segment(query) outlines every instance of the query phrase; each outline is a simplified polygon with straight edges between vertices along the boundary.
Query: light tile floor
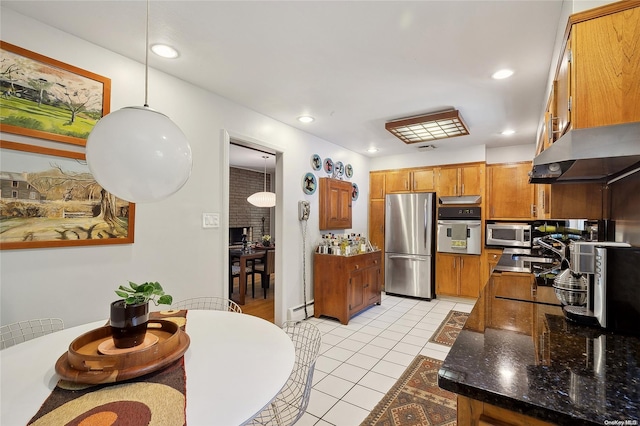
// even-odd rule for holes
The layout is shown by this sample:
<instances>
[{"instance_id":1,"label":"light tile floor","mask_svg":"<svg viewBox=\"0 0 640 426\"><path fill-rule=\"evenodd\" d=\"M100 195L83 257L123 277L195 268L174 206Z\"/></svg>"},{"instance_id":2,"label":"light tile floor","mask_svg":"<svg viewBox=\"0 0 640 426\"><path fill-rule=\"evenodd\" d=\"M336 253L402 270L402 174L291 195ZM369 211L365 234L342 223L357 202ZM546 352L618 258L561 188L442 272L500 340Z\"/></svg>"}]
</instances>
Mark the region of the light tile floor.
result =
<instances>
[{"instance_id":1,"label":"light tile floor","mask_svg":"<svg viewBox=\"0 0 640 426\"><path fill-rule=\"evenodd\" d=\"M321 353L316 363L311 397L307 411L296 426L358 426L403 373L416 355L420 354L442 360L447 356L448 346L427 342L450 310L470 312L473 306L472 301L444 300L436 299L429 301L387 295L383 293L381 305L373 307L352 318L346 326L333 319L325 318L309 318L322 332L322 342Z\"/></svg>"}]
</instances>

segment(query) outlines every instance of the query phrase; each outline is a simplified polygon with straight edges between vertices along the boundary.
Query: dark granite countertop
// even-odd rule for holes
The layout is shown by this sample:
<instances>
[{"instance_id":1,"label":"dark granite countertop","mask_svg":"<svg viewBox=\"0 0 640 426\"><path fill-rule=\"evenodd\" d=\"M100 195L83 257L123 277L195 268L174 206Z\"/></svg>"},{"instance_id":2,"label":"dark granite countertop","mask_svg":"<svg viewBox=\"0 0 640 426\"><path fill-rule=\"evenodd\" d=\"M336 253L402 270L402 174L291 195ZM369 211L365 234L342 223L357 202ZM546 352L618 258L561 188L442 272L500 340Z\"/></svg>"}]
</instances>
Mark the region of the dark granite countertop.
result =
<instances>
[{"instance_id":1,"label":"dark granite countertop","mask_svg":"<svg viewBox=\"0 0 640 426\"><path fill-rule=\"evenodd\" d=\"M640 338L614 334L601 329L574 324L566 320L552 287L536 286L534 276L528 273L494 272L482 292L467 321L441 367L438 383L440 387L464 396L557 424L615 424L640 425Z\"/></svg>"}]
</instances>

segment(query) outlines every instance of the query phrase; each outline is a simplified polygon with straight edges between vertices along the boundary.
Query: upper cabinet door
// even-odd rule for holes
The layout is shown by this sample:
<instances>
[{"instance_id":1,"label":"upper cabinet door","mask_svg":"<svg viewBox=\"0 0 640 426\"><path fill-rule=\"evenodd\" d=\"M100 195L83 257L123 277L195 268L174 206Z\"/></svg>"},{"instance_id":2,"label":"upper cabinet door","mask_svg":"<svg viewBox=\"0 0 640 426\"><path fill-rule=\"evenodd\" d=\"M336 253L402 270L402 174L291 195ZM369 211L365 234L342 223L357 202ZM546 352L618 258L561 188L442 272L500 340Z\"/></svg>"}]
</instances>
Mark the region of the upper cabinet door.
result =
<instances>
[{"instance_id":1,"label":"upper cabinet door","mask_svg":"<svg viewBox=\"0 0 640 426\"><path fill-rule=\"evenodd\" d=\"M410 178L411 172L407 170L399 170L399 171L386 172L386 193L401 193L410 192Z\"/></svg>"},{"instance_id":2,"label":"upper cabinet door","mask_svg":"<svg viewBox=\"0 0 640 426\"><path fill-rule=\"evenodd\" d=\"M567 42L560 64L555 82L556 92L556 102L557 120L555 120L557 135L560 136L569 129L571 120L571 100L572 96L571 83L571 62L572 58L571 43L571 35ZM555 136L553 140L558 139Z\"/></svg>"},{"instance_id":3,"label":"upper cabinet door","mask_svg":"<svg viewBox=\"0 0 640 426\"><path fill-rule=\"evenodd\" d=\"M352 187L351 182L328 178L319 178L319 230L346 229L352 228Z\"/></svg>"},{"instance_id":4,"label":"upper cabinet door","mask_svg":"<svg viewBox=\"0 0 640 426\"><path fill-rule=\"evenodd\" d=\"M575 81L571 82L574 88L573 98L572 119L574 128L585 128L640 121L640 6L630 9L574 24L571 31L571 39L573 54L572 73Z\"/></svg>"},{"instance_id":5,"label":"upper cabinet door","mask_svg":"<svg viewBox=\"0 0 640 426\"><path fill-rule=\"evenodd\" d=\"M385 199L385 172L370 172L370 183L369 187L370 193L370 199Z\"/></svg>"},{"instance_id":6,"label":"upper cabinet door","mask_svg":"<svg viewBox=\"0 0 640 426\"><path fill-rule=\"evenodd\" d=\"M483 181L484 177L481 165L462 166L460 169L459 195L478 195L482 194Z\"/></svg>"},{"instance_id":7,"label":"upper cabinet door","mask_svg":"<svg viewBox=\"0 0 640 426\"><path fill-rule=\"evenodd\" d=\"M435 173L434 169L426 169L424 170L416 170L412 172L412 187L415 192L430 192L435 191L436 186L435 183Z\"/></svg>"},{"instance_id":8,"label":"upper cabinet door","mask_svg":"<svg viewBox=\"0 0 640 426\"><path fill-rule=\"evenodd\" d=\"M458 167L448 168L441 167L438 171L438 177L437 190L438 196L456 196L461 195L458 191Z\"/></svg>"},{"instance_id":9,"label":"upper cabinet door","mask_svg":"<svg viewBox=\"0 0 640 426\"><path fill-rule=\"evenodd\" d=\"M534 219L534 194L535 185L528 183L528 173L531 169L531 162L524 163L510 164L496 164L487 166L488 213L486 218L493 219Z\"/></svg>"}]
</instances>

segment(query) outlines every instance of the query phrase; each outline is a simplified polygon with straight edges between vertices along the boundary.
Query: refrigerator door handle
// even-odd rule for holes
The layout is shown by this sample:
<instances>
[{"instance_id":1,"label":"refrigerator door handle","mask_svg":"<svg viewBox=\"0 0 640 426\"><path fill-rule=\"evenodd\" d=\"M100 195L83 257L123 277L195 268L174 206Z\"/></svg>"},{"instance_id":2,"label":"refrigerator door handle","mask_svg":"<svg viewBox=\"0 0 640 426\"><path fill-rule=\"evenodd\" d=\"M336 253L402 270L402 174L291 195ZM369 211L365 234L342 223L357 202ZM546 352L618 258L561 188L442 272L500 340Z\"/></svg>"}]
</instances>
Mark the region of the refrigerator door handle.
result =
<instances>
[{"instance_id":1,"label":"refrigerator door handle","mask_svg":"<svg viewBox=\"0 0 640 426\"><path fill-rule=\"evenodd\" d=\"M427 248L428 234L428 219L429 221L428 212L428 198L425 198L423 208L424 222L423 226L424 230L424 246L425 250Z\"/></svg>"},{"instance_id":2,"label":"refrigerator door handle","mask_svg":"<svg viewBox=\"0 0 640 426\"><path fill-rule=\"evenodd\" d=\"M404 255L390 255L392 254L388 255L389 259L406 259L420 261L427 261L427 258L431 256L424 256Z\"/></svg>"}]
</instances>

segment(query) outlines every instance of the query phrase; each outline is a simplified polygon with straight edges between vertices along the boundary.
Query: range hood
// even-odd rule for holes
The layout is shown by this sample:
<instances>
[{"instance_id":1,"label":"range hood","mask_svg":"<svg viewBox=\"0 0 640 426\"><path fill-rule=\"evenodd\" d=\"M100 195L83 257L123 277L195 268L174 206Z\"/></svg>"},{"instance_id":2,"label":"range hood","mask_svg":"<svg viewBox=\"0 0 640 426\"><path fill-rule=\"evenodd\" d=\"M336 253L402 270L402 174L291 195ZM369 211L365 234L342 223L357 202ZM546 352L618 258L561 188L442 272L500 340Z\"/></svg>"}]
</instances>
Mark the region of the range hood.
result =
<instances>
[{"instance_id":1,"label":"range hood","mask_svg":"<svg viewBox=\"0 0 640 426\"><path fill-rule=\"evenodd\" d=\"M481 195L464 195L462 196L443 196L439 197L439 203L443 205L458 205L481 204Z\"/></svg>"},{"instance_id":2,"label":"range hood","mask_svg":"<svg viewBox=\"0 0 640 426\"><path fill-rule=\"evenodd\" d=\"M560 183L583 182L608 182L626 173L640 170L640 122L571 130L533 159L533 168L530 174L530 183Z\"/></svg>"}]
</instances>

